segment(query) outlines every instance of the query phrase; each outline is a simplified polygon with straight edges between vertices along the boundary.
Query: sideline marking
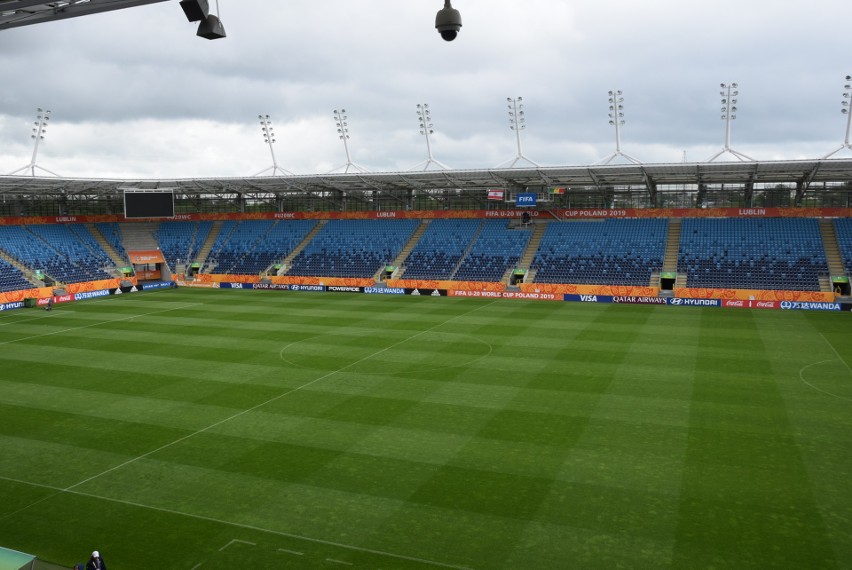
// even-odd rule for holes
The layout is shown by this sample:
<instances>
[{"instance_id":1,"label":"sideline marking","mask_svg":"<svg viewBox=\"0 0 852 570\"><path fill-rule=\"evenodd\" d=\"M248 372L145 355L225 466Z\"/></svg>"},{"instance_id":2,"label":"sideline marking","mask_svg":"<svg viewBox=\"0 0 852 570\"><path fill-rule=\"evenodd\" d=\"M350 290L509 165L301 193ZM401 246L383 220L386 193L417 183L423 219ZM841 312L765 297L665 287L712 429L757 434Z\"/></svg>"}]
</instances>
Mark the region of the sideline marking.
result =
<instances>
[{"instance_id":1,"label":"sideline marking","mask_svg":"<svg viewBox=\"0 0 852 570\"><path fill-rule=\"evenodd\" d=\"M21 323L27 323L32 321L39 320L46 318L52 318L52 315L43 315L36 317L29 317L12 320L8 318L2 320L7 321L0 323L0 326L6 326L13 325ZM76 311L70 310L63 310L62 313L63 315L76 313Z\"/></svg>"},{"instance_id":2,"label":"sideline marking","mask_svg":"<svg viewBox=\"0 0 852 570\"><path fill-rule=\"evenodd\" d=\"M165 313L203 304L204 303L193 303L187 305L136 315L118 318L89 324L36 335L14 339L7 341L0 342L0 346L37 338L40 338L93 327L118 322L125 321L157 314Z\"/></svg>"},{"instance_id":3,"label":"sideline marking","mask_svg":"<svg viewBox=\"0 0 852 570\"><path fill-rule=\"evenodd\" d=\"M372 549L316 538L235 522L224 520L206 516L159 507L94 494L76 490L69 490L54 486L26 481L8 477L0 476L1 480L57 491L52 497L63 492L85 497L141 508L163 513L176 515L203 521L216 523L269 534L360 552L420 563L451 570L473 570L469 567L450 564L399 554Z\"/></svg>"}]
</instances>

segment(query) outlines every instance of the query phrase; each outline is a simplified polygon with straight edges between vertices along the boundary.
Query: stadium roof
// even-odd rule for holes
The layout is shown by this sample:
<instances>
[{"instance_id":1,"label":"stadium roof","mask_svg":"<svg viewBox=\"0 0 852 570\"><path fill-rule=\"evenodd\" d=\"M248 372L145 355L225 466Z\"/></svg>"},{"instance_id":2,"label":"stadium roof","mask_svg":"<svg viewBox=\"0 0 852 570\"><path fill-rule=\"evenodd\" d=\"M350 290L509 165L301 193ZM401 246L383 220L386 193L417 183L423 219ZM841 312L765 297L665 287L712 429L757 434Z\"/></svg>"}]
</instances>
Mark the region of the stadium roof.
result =
<instances>
[{"instance_id":1,"label":"stadium roof","mask_svg":"<svg viewBox=\"0 0 852 570\"><path fill-rule=\"evenodd\" d=\"M646 188L651 195L663 186L717 186L722 184L736 186L772 186L780 184L791 185L803 192L818 184L836 185L852 183L852 159L814 159L816 160L607 165L457 170L320 174L232 178L152 179L91 179L25 176L0 176L0 195L24 197L52 196L58 194L100 196L118 195L125 189L174 189L177 193L190 196L234 194L247 195L281 195L305 193L341 192L351 195L368 194L402 195L412 191L458 190L462 192L478 192L486 189L499 188L515 191L539 187L596 188L619 187Z\"/></svg>"},{"instance_id":2,"label":"stadium roof","mask_svg":"<svg viewBox=\"0 0 852 570\"><path fill-rule=\"evenodd\" d=\"M0 0L0 30L68 18L75 17L162 2L167 0L59 0L55 1L33 0Z\"/></svg>"}]
</instances>

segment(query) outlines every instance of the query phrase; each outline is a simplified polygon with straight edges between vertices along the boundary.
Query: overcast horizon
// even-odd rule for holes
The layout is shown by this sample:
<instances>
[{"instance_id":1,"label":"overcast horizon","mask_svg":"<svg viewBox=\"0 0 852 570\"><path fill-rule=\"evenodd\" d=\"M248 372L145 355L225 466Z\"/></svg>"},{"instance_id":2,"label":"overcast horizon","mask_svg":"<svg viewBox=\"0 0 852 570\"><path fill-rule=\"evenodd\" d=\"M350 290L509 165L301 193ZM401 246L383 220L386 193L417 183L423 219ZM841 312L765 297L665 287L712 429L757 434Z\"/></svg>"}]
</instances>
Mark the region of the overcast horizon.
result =
<instances>
[{"instance_id":1,"label":"overcast horizon","mask_svg":"<svg viewBox=\"0 0 852 570\"><path fill-rule=\"evenodd\" d=\"M588 165L604 159L616 149L614 126L608 125L608 90L624 92L621 151L646 163L705 161L724 147L725 123L721 118L720 83L738 83L736 120L732 121L731 148L757 160L812 159L824 156L843 144L848 119L840 112L846 76L852 73L847 44L850 3L832 0L810 2L752 0L746 5L728 0L697 5L665 0L638 3L621 0L530 0L521 4L478 0L453 0L464 21L457 40L445 43L434 29L435 14L444 4L439 0L297 0L220 0L220 16L229 37L212 42L195 36L196 24L187 22L176 1L0 31L0 61L7 77L0 94L0 175L28 165L34 148L30 133L38 107L51 110L51 123L39 148L37 164L62 176L102 178L175 178L252 176L273 165L257 116L270 114L276 135L275 154L279 167L297 174L337 172L347 161L332 110L346 108L352 162L370 171L403 171L422 166L427 157L426 139L419 132L416 104L429 103L434 133L430 139L433 158L454 169L508 166L517 154L515 133L509 129L507 97L523 97L526 127L521 133L524 157L543 166ZM847 148L833 157L852 158ZM716 160L736 160L728 153Z\"/></svg>"}]
</instances>

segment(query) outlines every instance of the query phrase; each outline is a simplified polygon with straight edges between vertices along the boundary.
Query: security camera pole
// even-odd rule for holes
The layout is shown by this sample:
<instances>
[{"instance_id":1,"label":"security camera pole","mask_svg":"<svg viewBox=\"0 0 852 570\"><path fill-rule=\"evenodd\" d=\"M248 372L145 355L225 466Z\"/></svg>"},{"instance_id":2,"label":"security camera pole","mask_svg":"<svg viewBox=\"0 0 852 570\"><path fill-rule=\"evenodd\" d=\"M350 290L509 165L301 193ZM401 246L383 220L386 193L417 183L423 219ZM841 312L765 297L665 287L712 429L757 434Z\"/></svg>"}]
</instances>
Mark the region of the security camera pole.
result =
<instances>
[{"instance_id":1,"label":"security camera pole","mask_svg":"<svg viewBox=\"0 0 852 570\"><path fill-rule=\"evenodd\" d=\"M620 127L625 123L623 109L623 99L621 90L608 91L609 113L609 124L615 127L616 148L614 152L597 163L603 165L609 164L612 160L618 156L622 156L633 164L641 164L641 161L621 151L621 146Z\"/></svg>"},{"instance_id":2,"label":"security camera pole","mask_svg":"<svg viewBox=\"0 0 852 570\"><path fill-rule=\"evenodd\" d=\"M333 113L339 137L343 142L347 161L344 165L333 170L331 172L342 169L344 173L348 173L350 168L352 168L360 172L367 172L367 170L352 161L348 143L349 135L347 117L345 108L340 110L335 109Z\"/></svg>"},{"instance_id":3,"label":"security camera pole","mask_svg":"<svg viewBox=\"0 0 852 570\"><path fill-rule=\"evenodd\" d=\"M263 170L254 175L256 177L268 171L272 171L272 176L275 176L276 171L280 171L282 175L293 175L293 173L279 167L277 162L273 147L273 143L276 142L273 128L271 118L269 115L258 115L264 138L264 142L268 144L273 163L273 166Z\"/></svg>"},{"instance_id":4,"label":"security camera pole","mask_svg":"<svg viewBox=\"0 0 852 570\"><path fill-rule=\"evenodd\" d=\"M845 78L847 82L844 86L843 98L847 99L841 102L841 113L847 115L847 121L846 132L844 142L840 147L823 157L825 160L845 148L852 150L852 144L850 144L850 134L852 131L852 110L849 105L852 105L852 84L848 83L852 80L852 76L848 75Z\"/></svg>"},{"instance_id":5,"label":"security camera pole","mask_svg":"<svg viewBox=\"0 0 852 570\"><path fill-rule=\"evenodd\" d=\"M10 173L12 175L30 169L32 177L36 176L35 169L42 170L56 177L61 177L58 174L38 165L36 162L40 141L43 140L50 118L51 111L38 108L36 120L33 127L31 136L34 140L34 146L31 160L29 164Z\"/></svg>"},{"instance_id":6,"label":"security camera pole","mask_svg":"<svg viewBox=\"0 0 852 570\"><path fill-rule=\"evenodd\" d=\"M723 154L728 153L742 161L754 161L754 159L744 154L734 150L730 147L731 133L731 123L736 117L737 106L736 108L737 99L735 98L738 94L737 87L738 83L721 83L720 87L724 90L720 91L722 108L721 109L722 114L721 119L726 121L725 143L723 149L708 159L707 162L711 162Z\"/></svg>"},{"instance_id":7,"label":"security camera pole","mask_svg":"<svg viewBox=\"0 0 852 570\"><path fill-rule=\"evenodd\" d=\"M418 170L422 166L423 171L428 170L430 164L434 164L445 170L449 169L446 165L437 160L433 156L431 146L430 135L434 133L431 121L431 112L428 104L418 104L416 106L419 120L420 134L425 136L427 148L427 160L415 166L412 170Z\"/></svg>"},{"instance_id":8,"label":"security camera pole","mask_svg":"<svg viewBox=\"0 0 852 570\"><path fill-rule=\"evenodd\" d=\"M510 161L508 168L513 168L520 160L524 160L537 167L541 166L527 157L523 154L521 142L520 131L526 128L522 99L524 98L520 97L515 98L507 97L510 129L514 131L516 136L517 154L515 158ZM505 162L497 166L502 166Z\"/></svg>"}]
</instances>

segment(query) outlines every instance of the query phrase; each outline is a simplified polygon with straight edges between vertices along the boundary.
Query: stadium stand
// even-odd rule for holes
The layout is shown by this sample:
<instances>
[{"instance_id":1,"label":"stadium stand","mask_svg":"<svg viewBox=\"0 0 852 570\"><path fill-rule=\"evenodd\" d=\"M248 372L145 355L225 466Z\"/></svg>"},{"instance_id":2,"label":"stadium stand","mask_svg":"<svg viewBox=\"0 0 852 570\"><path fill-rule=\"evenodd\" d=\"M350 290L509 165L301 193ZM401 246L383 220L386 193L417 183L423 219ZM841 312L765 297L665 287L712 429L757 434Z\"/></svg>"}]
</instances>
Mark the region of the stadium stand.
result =
<instances>
[{"instance_id":1,"label":"stadium stand","mask_svg":"<svg viewBox=\"0 0 852 570\"><path fill-rule=\"evenodd\" d=\"M317 233L311 241L292 261L292 266L286 274L298 276L359 277L370 278L385 265L393 261L411 237L421 220L407 219L405 220L331 220Z\"/></svg>"},{"instance_id":2,"label":"stadium stand","mask_svg":"<svg viewBox=\"0 0 852 570\"><path fill-rule=\"evenodd\" d=\"M517 264L531 236L532 232L529 227L510 229L506 220L500 219L490 219L484 221L480 231L476 239L453 278L462 281L500 281L508 269Z\"/></svg>"},{"instance_id":3,"label":"stadium stand","mask_svg":"<svg viewBox=\"0 0 852 570\"><path fill-rule=\"evenodd\" d=\"M112 222L101 222L95 224L95 227L120 258L124 260L130 260L123 244L121 231L118 223Z\"/></svg>"},{"instance_id":4,"label":"stadium stand","mask_svg":"<svg viewBox=\"0 0 852 570\"><path fill-rule=\"evenodd\" d=\"M18 268L9 263L5 259L0 259L0 292L5 292L29 289L34 286L24 275Z\"/></svg>"},{"instance_id":5,"label":"stadium stand","mask_svg":"<svg viewBox=\"0 0 852 570\"><path fill-rule=\"evenodd\" d=\"M171 268L175 269L177 265L190 263L195 260L201 246L207 238L213 226L213 221L169 221L160 223L154 234L163 256Z\"/></svg>"},{"instance_id":6,"label":"stadium stand","mask_svg":"<svg viewBox=\"0 0 852 570\"><path fill-rule=\"evenodd\" d=\"M406 279L434 279L439 280L450 279L457 268L465 252L470 246L473 239L482 225L482 221L473 219L436 219L431 222L412 251L405 260L405 270L402 276Z\"/></svg>"},{"instance_id":7,"label":"stadium stand","mask_svg":"<svg viewBox=\"0 0 852 570\"><path fill-rule=\"evenodd\" d=\"M283 260L305 237L318 222L311 220L251 220L241 222L225 221L222 226L208 258L211 262L216 264L215 272L227 274L257 274L265 270L276 261Z\"/></svg>"},{"instance_id":8,"label":"stadium stand","mask_svg":"<svg viewBox=\"0 0 852 570\"><path fill-rule=\"evenodd\" d=\"M607 219L602 221L552 222L548 225L531 266L536 272L535 281L545 283L564 283L648 286L653 272L662 268L668 224L668 219Z\"/></svg>"},{"instance_id":9,"label":"stadium stand","mask_svg":"<svg viewBox=\"0 0 852 570\"><path fill-rule=\"evenodd\" d=\"M678 270L687 274L687 287L819 291L819 276L829 273L817 219L800 218L769 218L765 219L685 219L682 224Z\"/></svg>"},{"instance_id":10,"label":"stadium stand","mask_svg":"<svg viewBox=\"0 0 852 570\"><path fill-rule=\"evenodd\" d=\"M41 270L56 281L64 283L73 283L113 278L103 268L114 265L109 257L97 243L87 228L79 224L49 225L7 226L0 227L0 242L3 248L9 255L28 267Z\"/></svg>"}]
</instances>

